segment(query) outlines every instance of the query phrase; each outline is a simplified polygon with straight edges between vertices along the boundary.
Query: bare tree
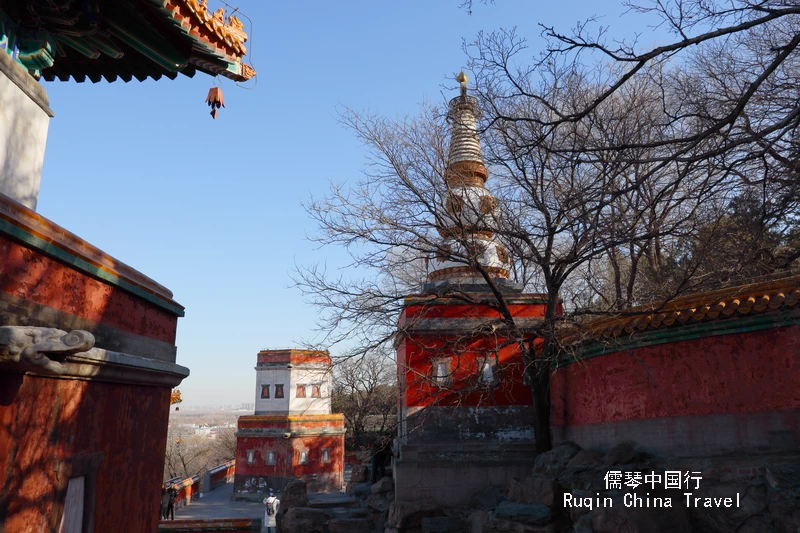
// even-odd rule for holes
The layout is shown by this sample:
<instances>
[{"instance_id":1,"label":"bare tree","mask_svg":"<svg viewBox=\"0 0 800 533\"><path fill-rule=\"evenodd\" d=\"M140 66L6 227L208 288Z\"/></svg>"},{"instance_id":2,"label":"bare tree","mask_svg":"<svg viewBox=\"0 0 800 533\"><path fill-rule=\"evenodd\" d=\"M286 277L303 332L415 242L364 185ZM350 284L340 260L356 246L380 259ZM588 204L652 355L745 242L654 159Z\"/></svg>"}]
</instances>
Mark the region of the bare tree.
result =
<instances>
[{"instance_id":1,"label":"bare tree","mask_svg":"<svg viewBox=\"0 0 800 533\"><path fill-rule=\"evenodd\" d=\"M615 104L615 99L645 82L654 88L649 95L657 113L652 117L662 135L637 140L628 138L604 139L594 149L650 166L649 175L684 169L701 161L738 178L738 187L759 187L771 197L796 199L800 164L797 156L800 88L796 80L800 61L797 50L800 39L800 5L795 1L773 0L734 0L727 2L697 0L659 1L644 4L626 3L629 16L641 15L675 37L674 42L644 50L635 38L628 41L609 41L607 28L590 19L567 33L542 25L547 47L538 57L524 58L528 43L513 30L482 34L467 48L490 126L504 128L503 124L533 121L547 133L591 122L593 114ZM564 102L546 80L555 68L563 74L590 77L600 89L579 105ZM525 112L525 101L548 107L550 114L534 116ZM520 139L521 147L539 144L542 136ZM563 145L559 150L584 150Z\"/></svg>"},{"instance_id":2,"label":"bare tree","mask_svg":"<svg viewBox=\"0 0 800 533\"><path fill-rule=\"evenodd\" d=\"M234 428L218 429L214 435L197 435L194 428L175 423L171 421L168 429L167 444L165 456L164 479L186 478L201 474L209 469L234 459L236 455L236 437Z\"/></svg>"},{"instance_id":3,"label":"bare tree","mask_svg":"<svg viewBox=\"0 0 800 533\"><path fill-rule=\"evenodd\" d=\"M209 465L210 446L208 439L194 435L194 431L170 423L167 438L164 479L172 479L177 477L184 478L191 477L205 471Z\"/></svg>"},{"instance_id":4,"label":"bare tree","mask_svg":"<svg viewBox=\"0 0 800 533\"><path fill-rule=\"evenodd\" d=\"M366 445L370 437L395 429L397 405L397 383L395 369L391 358L384 354L373 353L366 356L341 360L335 365L333 373L332 411L344 413L347 430L348 443L352 449Z\"/></svg>"},{"instance_id":5,"label":"bare tree","mask_svg":"<svg viewBox=\"0 0 800 533\"><path fill-rule=\"evenodd\" d=\"M485 279L490 300L467 293L448 294L471 304L489 307L502 317L490 328L505 343L519 345L525 358L526 374L534 396L536 446L541 450L549 448L549 367L559 355L558 324L587 312L573 302L563 302L565 284L579 285L580 278L621 249L634 249L639 256L670 239L678 239L692 228L698 208L719 193L720 176L699 162L678 171L655 173L635 158L602 150L604 141L640 145L643 138L662 135L645 104L651 87L643 85L614 100L616 105L590 111L591 124L573 123L554 130L548 123L553 108L535 101L491 102L495 110L511 106L533 120L499 122L484 129L484 143L501 209L483 209L482 205L468 206L471 216L462 218L463 206L453 209L454 198L445 181L449 126L442 110L427 105L419 118L393 122L383 118L347 111L342 118L373 151L364 179L351 190L334 187L329 196L308 206L322 229L318 242L347 246L357 270L369 269L369 275L360 278L330 277L315 267L299 271L298 283L310 298L324 310L321 326L333 341L348 339L352 344L351 356L364 354L405 335L395 324L405 296L411 291L406 275L409 265L418 267L421 258L451 262L475 269ZM532 331L517 327L506 296L493 272L477 259L482 252L474 238L476 232L496 235L508 250L516 280L547 295L544 325ZM553 69L548 80L550 93L565 107L581 108L602 90L591 79ZM595 306L594 313L616 312L632 299L614 298L604 310ZM454 341L455 345L484 332L475 330ZM442 231L456 244L442 246ZM533 137L540 140L535 145L525 142Z\"/></svg>"},{"instance_id":6,"label":"bare tree","mask_svg":"<svg viewBox=\"0 0 800 533\"><path fill-rule=\"evenodd\" d=\"M234 428L225 428L217 431L214 438L210 443L211 453L209 461L212 467L235 459L237 446L236 431Z\"/></svg>"},{"instance_id":7,"label":"bare tree","mask_svg":"<svg viewBox=\"0 0 800 533\"><path fill-rule=\"evenodd\" d=\"M659 307L677 295L731 279L713 278L720 247L708 245L721 235L728 235L726 271L733 272L740 232L729 212L738 199L755 198L763 232L748 228L756 257L765 257L764 241L784 236L768 247L773 258L761 261L760 275L791 266L798 257L794 245L798 201L800 90L797 83L800 5L780 0L682 1L628 6L630 11L653 17L676 36L674 43L640 51L636 42L607 44L604 29L587 20L568 35L544 26L547 49L525 66L526 43L514 30L481 35L467 48L477 79L477 95L484 112L480 128L500 211L473 208L471 221L452 216L452 194L445 183L449 127L444 109L426 104L419 117L396 121L346 110L341 118L370 149L371 156L363 179L353 189L334 187L330 195L307 206L320 227L319 243L347 247L352 259L350 272L332 277L316 266L299 270L298 283L324 312L320 327L332 342L349 340L351 357L385 346L405 333L394 322L410 289L409 272L421 272L420 261L436 258L474 269L485 279L491 299L476 299L466 293L447 295L494 309L501 317L491 328L507 343L519 344L525 359L526 373L534 398L537 449L549 449L549 368L569 351L559 344L560 328L589 316L628 313L631 305L646 303ZM514 278L531 290L548 294L544 321L537 330L520 330L510 313L507 298L492 272L482 266L475 231L495 235L511 255ZM456 246L443 247L440 235L444 229Z\"/></svg>"},{"instance_id":8,"label":"bare tree","mask_svg":"<svg viewBox=\"0 0 800 533\"><path fill-rule=\"evenodd\" d=\"M714 2L691 0L626 4L628 17L638 16L675 36L671 43L647 49L640 46L638 40L610 41L608 29L591 18L567 33L541 25L546 49L536 57L525 57L528 43L515 30L481 34L467 48L487 117L485 125L489 130L520 129L520 123L534 123L527 134L516 137L517 149L534 148L560 135L559 131L593 127L597 115L619 106L619 99L647 88L647 125L658 135L598 136L594 146L563 144L551 150L579 152L583 158L599 162L614 159L636 164L640 176L631 183L634 194L645 193L651 176L713 174L725 193L717 195L715 202L707 201L696 220L705 225L705 242L728 226L714 223L741 198L749 202L751 215L762 222L763 231L749 234L757 240L730 248L726 254L732 265L747 263L748 249L769 231L788 235L795 231L800 181L798 150L799 99L797 46L800 40L800 3L783 0ZM680 240L651 239L625 249L610 249L606 261L587 271L587 282L600 273L601 299L623 307L641 300L633 292L665 298L674 293L700 289L714 282L746 281L753 271L739 268L738 275L716 280L711 265L720 250L684 235ZM599 88L581 102L563 98L564 80L585 79ZM784 262L771 262L774 272L790 267L796 256L783 254ZM545 107L549 113L528 113L529 107ZM741 258L730 257L734 248L741 250Z\"/></svg>"}]
</instances>

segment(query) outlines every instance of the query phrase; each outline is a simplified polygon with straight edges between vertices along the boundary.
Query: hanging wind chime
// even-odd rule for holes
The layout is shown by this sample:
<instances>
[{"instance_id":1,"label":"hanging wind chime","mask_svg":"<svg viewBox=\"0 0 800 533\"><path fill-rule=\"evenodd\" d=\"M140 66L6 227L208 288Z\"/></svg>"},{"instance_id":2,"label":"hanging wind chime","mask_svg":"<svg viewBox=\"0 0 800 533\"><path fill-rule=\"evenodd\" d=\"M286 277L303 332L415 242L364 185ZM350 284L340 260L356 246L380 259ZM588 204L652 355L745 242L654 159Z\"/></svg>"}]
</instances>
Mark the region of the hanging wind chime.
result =
<instances>
[{"instance_id":1,"label":"hanging wind chime","mask_svg":"<svg viewBox=\"0 0 800 533\"><path fill-rule=\"evenodd\" d=\"M225 107L222 91L220 87L212 87L209 91L206 102L212 109L210 113L213 119L216 119L218 112L219 107Z\"/></svg>"}]
</instances>

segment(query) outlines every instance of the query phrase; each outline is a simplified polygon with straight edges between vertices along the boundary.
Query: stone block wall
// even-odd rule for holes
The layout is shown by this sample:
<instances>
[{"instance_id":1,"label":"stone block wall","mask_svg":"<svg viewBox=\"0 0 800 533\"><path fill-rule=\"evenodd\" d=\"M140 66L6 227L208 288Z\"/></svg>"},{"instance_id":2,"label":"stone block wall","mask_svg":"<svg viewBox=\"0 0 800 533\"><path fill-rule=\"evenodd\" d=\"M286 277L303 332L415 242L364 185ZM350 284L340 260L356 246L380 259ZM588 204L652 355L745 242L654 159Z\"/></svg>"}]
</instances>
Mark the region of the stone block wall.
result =
<instances>
[{"instance_id":1,"label":"stone block wall","mask_svg":"<svg viewBox=\"0 0 800 533\"><path fill-rule=\"evenodd\" d=\"M535 448L530 442L520 443L457 443L430 445L403 445L400 458L396 459L393 468L395 500L407 502L420 501L432 502L441 507L451 507L470 504L471 497L476 493L490 486L505 487L509 480L527 476L531 472L535 459Z\"/></svg>"}]
</instances>

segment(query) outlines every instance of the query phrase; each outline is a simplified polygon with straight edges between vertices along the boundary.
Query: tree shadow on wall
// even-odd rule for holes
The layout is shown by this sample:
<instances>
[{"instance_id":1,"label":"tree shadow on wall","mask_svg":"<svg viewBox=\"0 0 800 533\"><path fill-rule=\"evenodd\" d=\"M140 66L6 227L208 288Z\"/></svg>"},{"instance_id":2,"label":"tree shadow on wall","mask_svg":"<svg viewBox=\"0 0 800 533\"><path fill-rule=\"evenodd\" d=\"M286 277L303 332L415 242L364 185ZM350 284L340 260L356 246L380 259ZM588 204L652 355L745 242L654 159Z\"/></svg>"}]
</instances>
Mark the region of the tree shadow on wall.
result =
<instances>
[{"instance_id":1,"label":"tree shadow on wall","mask_svg":"<svg viewBox=\"0 0 800 533\"><path fill-rule=\"evenodd\" d=\"M4 371L0 375L0 410L3 414L0 426L0 449L4 448L3 481L0 491L0 531L19 531L29 528L34 531L56 531L61 511L53 506L60 500L62 505L67 482L60 475L58 460L65 455L62 450L72 434L79 430L76 423L78 411L82 408L82 391L76 389L75 395L64 402L60 394L53 394L54 382L61 380L40 378Z\"/></svg>"},{"instance_id":2,"label":"tree shadow on wall","mask_svg":"<svg viewBox=\"0 0 800 533\"><path fill-rule=\"evenodd\" d=\"M27 529L38 531L52 531L54 527L52 516L59 486L59 474L56 462L64 456L63 439L68 439L77 430L76 421L83 399L83 392L76 389L65 405L62 394L53 394L59 380L34 377L6 368L0 370L0 471L2 475L0 486L0 531L14 531ZM8 241L0 243L0 292L30 301L45 299L52 286L53 265L41 260L32 250ZM4 305L3 325L28 326L44 326L41 322L26 315L24 309L12 309Z\"/></svg>"}]
</instances>

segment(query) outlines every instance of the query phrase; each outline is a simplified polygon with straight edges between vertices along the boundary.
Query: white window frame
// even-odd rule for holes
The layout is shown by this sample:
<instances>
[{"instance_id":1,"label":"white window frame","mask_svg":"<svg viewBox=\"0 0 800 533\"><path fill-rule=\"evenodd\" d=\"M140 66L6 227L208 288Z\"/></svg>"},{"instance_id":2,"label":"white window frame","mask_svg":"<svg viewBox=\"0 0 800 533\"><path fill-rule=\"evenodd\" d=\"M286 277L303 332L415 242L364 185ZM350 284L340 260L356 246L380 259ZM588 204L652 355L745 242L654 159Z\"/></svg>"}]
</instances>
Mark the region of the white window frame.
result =
<instances>
[{"instance_id":1,"label":"white window frame","mask_svg":"<svg viewBox=\"0 0 800 533\"><path fill-rule=\"evenodd\" d=\"M437 358L432 360L432 367L431 371L434 384L441 387L448 385L452 382L452 367L450 358ZM441 374L442 366L444 364L445 374Z\"/></svg>"},{"instance_id":2,"label":"white window frame","mask_svg":"<svg viewBox=\"0 0 800 533\"><path fill-rule=\"evenodd\" d=\"M491 387L496 386L499 382L499 378L497 368L497 360L493 357L488 357L484 358L478 359L478 380L481 386L486 387ZM491 378L487 380L485 372L487 367L491 369Z\"/></svg>"},{"instance_id":3,"label":"white window frame","mask_svg":"<svg viewBox=\"0 0 800 533\"><path fill-rule=\"evenodd\" d=\"M307 451L300 451L298 462L298 464L308 464L309 460L309 452Z\"/></svg>"},{"instance_id":4,"label":"white window frame","mask_svg":"<svg viewBox=\"0 0 800 533\"><path fill-rule=\"evenodd\" d=\"M266 464L269 465L275 465L276 463L276 455L275 451L269 450L266 454Z\"/></svg>"},{"instance_id":5,"label":"white window frame","mask_svg":"<svg viewBox=\"0 0 800 533\"><path fill-rule=\"evenodd\" d=\"M329 448L323 448L321 452L321 462L324 463L328 463L331 461L330 450Z\"/></svg>"},{"instance_id":6,"label":"white window frame","mask_svg":"<svg viewBox=\"0 0 800 533\"><path fill-rule=\"evenodd\" d=\"M246 453L246 464L251 465L255 464L255 450L247 450Z\"/></svg>"}]
</instances>

